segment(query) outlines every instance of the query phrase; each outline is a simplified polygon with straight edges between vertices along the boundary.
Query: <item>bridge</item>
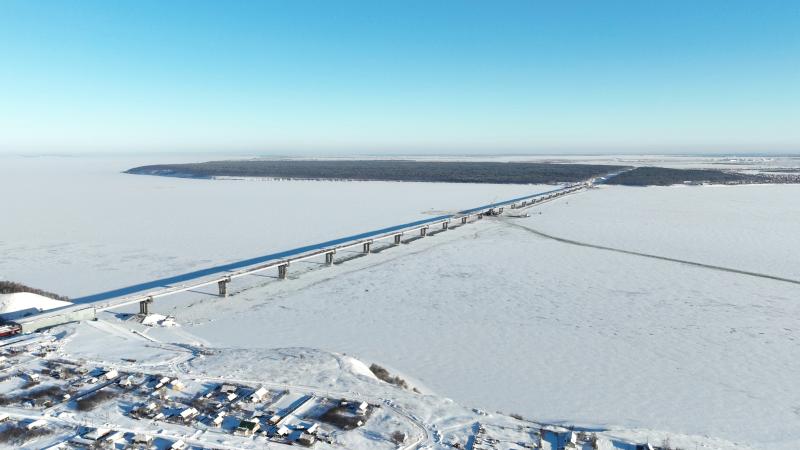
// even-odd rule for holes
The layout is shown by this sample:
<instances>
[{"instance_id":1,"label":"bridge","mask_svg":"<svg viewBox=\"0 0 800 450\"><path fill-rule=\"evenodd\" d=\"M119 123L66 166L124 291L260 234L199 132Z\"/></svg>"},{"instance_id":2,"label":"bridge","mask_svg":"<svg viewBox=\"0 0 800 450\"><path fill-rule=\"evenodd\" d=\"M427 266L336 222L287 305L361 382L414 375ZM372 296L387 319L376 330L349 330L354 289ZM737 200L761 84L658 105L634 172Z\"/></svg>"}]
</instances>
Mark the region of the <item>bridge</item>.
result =
<instances>
[{"instance_id":1,"label":"bridge","mask_svg":"<svg viewBox=\"0 0 800 450\"><path fill-rule=\"evenodd\" d=\"M323 258L326 265L333 265L335 254L339 251L359 247L364 254L369 254L376 242L387 241L399 246L404 236L425 237L431 229L448 230L454 221L459 227L489 215L501 214L505 208L516 209L547 201L588 188L596 181L592 180L588 182L568 185L560 188L528 195L448 214L393 226L270 254L163 278L74 299L72 305L47 311L18 320L22 333L29 333L64 323L95 319L97 312L139 304L139 314L149 314L149 306L157 299L199 288L217 285L219 297L227 297L229 284L235 279L270 270L276 270L279 279L286 279L291 264L315 258Z\"/></svg>"}]
</instances>

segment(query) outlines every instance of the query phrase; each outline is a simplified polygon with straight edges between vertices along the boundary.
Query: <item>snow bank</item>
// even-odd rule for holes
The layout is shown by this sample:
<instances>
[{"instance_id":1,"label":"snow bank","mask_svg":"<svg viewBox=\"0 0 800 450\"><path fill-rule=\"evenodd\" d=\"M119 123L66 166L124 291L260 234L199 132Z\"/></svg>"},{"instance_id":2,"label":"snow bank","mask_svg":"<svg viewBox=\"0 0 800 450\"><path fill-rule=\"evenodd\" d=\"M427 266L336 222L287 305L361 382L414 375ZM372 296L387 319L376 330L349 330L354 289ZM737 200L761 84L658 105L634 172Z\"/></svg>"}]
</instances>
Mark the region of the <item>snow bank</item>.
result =
<instances>
[{"instance_id":1,"label":"snow bank","mask_svg":"<svg viewBox=\"0 0 800 450\"><path fill-rule=\"evenodd\" d=\"M42 296L37 294L25 292L18 292L20 293L0 294L0 318L8 320L12 320L48 310L70 305L71 303Z\"/></svg>"}]
</instances>

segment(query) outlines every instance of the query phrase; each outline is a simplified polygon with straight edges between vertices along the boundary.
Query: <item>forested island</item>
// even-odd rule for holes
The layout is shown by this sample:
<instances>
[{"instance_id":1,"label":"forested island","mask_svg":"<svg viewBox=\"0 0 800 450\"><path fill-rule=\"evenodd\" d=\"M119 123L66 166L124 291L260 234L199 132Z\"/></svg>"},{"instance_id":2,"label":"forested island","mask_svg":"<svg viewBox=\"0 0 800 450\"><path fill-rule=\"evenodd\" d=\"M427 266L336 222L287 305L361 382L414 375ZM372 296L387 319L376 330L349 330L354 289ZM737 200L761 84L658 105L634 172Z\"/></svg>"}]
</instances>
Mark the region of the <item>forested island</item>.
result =
<instances>
[{"instance_id":1,"label":"forested island","mask_svg":"<svg viewBox=\"0 0 800 450\"><path fill-rule=\"evenodd\" d=\"M581 181L624 169L624 166L606 165L513 162L466 162L444 161L380 160L237 160L231 161L214 161L198 163L153 165L143 166L130 169L125 173L165 176L199 178L230 177L251 177L285 179L432 182L513 184L543 184Z\"/></svg>"}]
</instances>

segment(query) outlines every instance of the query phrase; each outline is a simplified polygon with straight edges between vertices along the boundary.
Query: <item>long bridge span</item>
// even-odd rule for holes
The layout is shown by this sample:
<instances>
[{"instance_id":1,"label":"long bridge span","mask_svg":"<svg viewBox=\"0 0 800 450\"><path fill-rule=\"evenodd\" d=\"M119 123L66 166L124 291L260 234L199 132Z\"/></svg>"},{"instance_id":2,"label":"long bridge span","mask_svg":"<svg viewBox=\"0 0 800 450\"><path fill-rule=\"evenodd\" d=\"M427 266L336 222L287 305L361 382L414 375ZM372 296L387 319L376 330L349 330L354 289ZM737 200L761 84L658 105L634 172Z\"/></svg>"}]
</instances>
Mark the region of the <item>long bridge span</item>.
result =
<instances>
[{"instance_id":1,"label":"long bridge span","mask_svg":"<svg viewBox=\"0 0 800 450\"><path fill-rule=\"evenodd\" d=\"M74 299L72 305L47 311L17 320L23 334L69 322L95 319L97 312L138 304L140 314L147 314L151 303L157 299L206 286L217 285L220 297L227 297L228 285L234 279L269 270L276 270L280 279L286 278L289 266L294 262L323 257L327 265L332 264L337 251L360 247L365 254L369 254L374 243L387 240L396 245L400 244L404 235L414 234L420 237L426 236L431 228L440 227L442 231L449 229L451 223L465 225L486 215L502 213L504 208L521 208L547 201L588 188L593 182L572 184L559 188L480 206L449 214L397 225L274 253L141 283Z\"/></svg>"}]
</instances>

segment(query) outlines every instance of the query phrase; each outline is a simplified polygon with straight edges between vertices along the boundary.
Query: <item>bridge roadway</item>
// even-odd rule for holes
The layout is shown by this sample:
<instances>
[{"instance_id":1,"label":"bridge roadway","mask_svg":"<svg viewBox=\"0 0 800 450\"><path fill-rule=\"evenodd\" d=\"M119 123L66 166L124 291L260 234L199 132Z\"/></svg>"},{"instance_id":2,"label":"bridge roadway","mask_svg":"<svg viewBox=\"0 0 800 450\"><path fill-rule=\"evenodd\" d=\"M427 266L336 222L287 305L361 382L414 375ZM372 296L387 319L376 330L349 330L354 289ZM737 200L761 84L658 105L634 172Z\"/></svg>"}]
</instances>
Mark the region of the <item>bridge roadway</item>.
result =
<instances>
[{"instance_id":1,"label":"bridge roadway","mask_svg":"<svg viewBox=\"0 0 800 450\"><path fill-rule=\"evenodd\" d=\"M394 237L396 244L402 234L417 231L424 237L429 226L440 224L446 229L452 219L461 219L464 224L472 217L480 217L490 211L523 202L528 204L556 197L583 189L591 183L578 183L559 188L480 206L449 214L402 224L274 253L167 277L74 299L72 305L44 312L18 320L24 333L66 322L84 320L95 317L96 312L139 303L142 311L146 312L147 304L158 298L218 283L221 297L227 294L227 285L232 279L277 267L281 278L285 277L286 269L292 261L298 261L325 254L327 263L332 262L333 254L338 250L363 245L365 254L369 252L372 242Z\"/></svg>"}]
</instances>

